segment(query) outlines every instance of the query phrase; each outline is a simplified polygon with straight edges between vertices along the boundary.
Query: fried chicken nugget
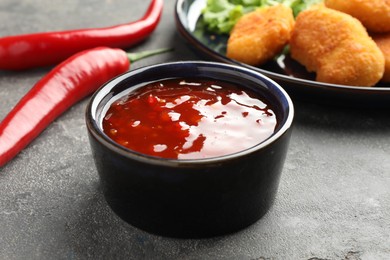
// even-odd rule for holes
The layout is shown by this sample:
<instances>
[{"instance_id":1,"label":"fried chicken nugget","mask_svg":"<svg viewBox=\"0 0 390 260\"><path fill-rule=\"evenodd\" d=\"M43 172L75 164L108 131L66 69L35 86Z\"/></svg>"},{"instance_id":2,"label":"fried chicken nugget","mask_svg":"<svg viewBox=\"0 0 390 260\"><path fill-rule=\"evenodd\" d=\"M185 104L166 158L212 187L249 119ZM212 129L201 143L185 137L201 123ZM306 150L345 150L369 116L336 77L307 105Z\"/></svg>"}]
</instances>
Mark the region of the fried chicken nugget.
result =
<instances>
[{"instance_id":1,"label":"fried chicken nugget","mask_svg":"<svg viewBox=\"0 0 390 260\"><path fill-rule=\"evenodd\" d=\"M327 7L349 14L361 21L368 31L375 32L390 32L390 0L325 0L324 2Z\"/></svg>"},{"instance_id":2,"label":"fried chicken nugget","mask_svg":"<svg viewBox=\"0 0 390 260\"><path fill-rule=\"evenodd\" d=\"M308 9L302 12L297 16L295 26L290 41L290 47L291 57L305 66L308 71L313 71L317 73L315 80L328 83L357 86L373 86L382 78L384 71L384 56L378 47L368 34L366 30L358 20L347 14L320 5Z\"/></svg>"},{"instance_id":3,"label":"fried chicken nugget","mask_svg":"<svg viewBox=\"0 0 390 260\"><path fill-rule=\"evenodd\" d=\"M284 46L288 43L294 23L294 19L292 9L283 5L277 5L259 9L244 15L240 18L232 30L227 45L227 57L250 65L257 66L266 62L273 58L283 50Z\"/></svg>"},{"instance_id":4,"label":"fried chicken nugget","mask_svg":"<svg viewBox=\"0 0 390 260\"><path fill-rule=\"evenodd\" d=\"M376 34L372 35L372 37L375 42L384 55L385 59L385 71L381 81L386 82L390 82L390 33L385 33L387 34Z\"/></svg>"}]
</instances>

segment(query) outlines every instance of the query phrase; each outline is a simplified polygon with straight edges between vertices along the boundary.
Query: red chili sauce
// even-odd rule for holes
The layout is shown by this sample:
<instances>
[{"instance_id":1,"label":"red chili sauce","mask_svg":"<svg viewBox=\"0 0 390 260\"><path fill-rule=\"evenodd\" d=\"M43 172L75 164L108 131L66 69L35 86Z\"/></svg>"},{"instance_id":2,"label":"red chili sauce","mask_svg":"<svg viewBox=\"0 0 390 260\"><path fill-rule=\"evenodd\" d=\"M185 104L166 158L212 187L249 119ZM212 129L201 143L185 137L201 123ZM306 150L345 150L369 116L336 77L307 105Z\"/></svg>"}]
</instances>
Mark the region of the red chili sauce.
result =
<instances>
[{"instance_id":1,"label":"red chili sauce","mask_svg":"<svg viewBox=\"0 0 390 260\"><path fill-rule=\"evenodd\" d=\"M276 116L269 106L261 100L253 93L246 91L226 82L207 79L169 79L147 85L112 103L104 117L103 124L104 132L117 143L130 149L147 155L175 159L190 159L207 158L230 154L249 148L263 141L273 133L277 123Z\"/></svg>"}]
</instances>

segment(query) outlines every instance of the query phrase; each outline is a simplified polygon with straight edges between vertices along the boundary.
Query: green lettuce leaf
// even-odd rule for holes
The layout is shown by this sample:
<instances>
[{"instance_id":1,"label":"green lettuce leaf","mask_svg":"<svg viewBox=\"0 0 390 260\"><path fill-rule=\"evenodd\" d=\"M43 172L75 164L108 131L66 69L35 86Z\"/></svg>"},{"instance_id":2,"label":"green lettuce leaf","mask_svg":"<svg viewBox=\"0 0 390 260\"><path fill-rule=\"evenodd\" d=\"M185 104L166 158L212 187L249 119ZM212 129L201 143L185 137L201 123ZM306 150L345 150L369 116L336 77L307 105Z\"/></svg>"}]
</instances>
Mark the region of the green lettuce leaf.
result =
<instances>
[{"instance_id":1,"label":"green lettuce leaf","mask_svg":"<svg viewBox=\"0 0 390 260\"><path fill-rule=\"evenodd\" d=\"M233 4L226 0L208 0L206 8L202 10L203 14L203 19L205 23L207 28L209 31L221 34L225 33L229 33L230 31L237 21L243 14L243 6L239 4Z\"/></svg>"},{"instance_id":2,"label":"green lettuce leaf","mask_svg":"<svg viewBox=\"0 0 390 260\"><path fill-rule=\"evenodd\" d=\"M279 4L283 4L292 8L294 16L296 16L302 11L315 4L323 2L323 0L207 0L207 5L202 11L203 16L203 20L205 24L208 31L213 32L219 34L229 34L231 30L240 17L244 14L252 11L258 8Z\"/></svg>"}]
</instances>

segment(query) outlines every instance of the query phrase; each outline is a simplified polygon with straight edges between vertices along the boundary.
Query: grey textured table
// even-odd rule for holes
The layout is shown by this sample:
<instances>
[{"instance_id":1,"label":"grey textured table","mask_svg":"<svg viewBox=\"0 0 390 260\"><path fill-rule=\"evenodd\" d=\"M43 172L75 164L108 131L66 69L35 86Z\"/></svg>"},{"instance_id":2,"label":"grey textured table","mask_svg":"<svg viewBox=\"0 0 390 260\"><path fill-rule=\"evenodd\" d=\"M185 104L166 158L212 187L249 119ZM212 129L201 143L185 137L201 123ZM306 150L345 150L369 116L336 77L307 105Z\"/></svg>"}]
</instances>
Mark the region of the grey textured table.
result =
<instances>
[{"instance_id":1,"label":"grey textured table","mask_svg":"<svg viewBox=\"0 0 390 260\"><path fill-rule=\"evenodd\" d=\"M160 237L146 233L127 224L114 215L105 202L100 189L98 177L93 163L84 122L84 111L87 99L73 107L45 130L40 136L11 162L0 170L0 259L390 259L390 111L344 108L335 108L295 101L296 109L295 125L276 201L271 210L257 223L237 233L228 236L197 240L183 240ZM0 36L32 32L112 25L138 19L144 12L149 1L123 0L54 1L50 0L0 0ZM173 15L175 1L166 0L163 17L157 29L149 39L130 50L137 51L162 47L176 47L173 52L146 59L133 64L132 68L168 61L200 59L186 44L176 31ZM50 69L36 69L22 72L0 72L0 119L4 116L38 79Z\"/></svg>"}]
</instances>

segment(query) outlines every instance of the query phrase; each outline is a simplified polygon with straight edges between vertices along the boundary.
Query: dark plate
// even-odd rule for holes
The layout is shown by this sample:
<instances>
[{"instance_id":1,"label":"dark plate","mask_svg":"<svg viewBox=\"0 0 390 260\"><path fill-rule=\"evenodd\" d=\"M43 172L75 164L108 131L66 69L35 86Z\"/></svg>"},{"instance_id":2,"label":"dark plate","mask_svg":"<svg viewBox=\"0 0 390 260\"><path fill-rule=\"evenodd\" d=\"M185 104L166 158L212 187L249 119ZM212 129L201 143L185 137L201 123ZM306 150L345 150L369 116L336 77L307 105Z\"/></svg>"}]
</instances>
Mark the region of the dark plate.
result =
<instances>
[{"instance_id":1,"label":"dark plate","mask_svg":"<svg viewBox=\"0 0 390 260\"><path fill-rule=\"evenodd\" d=\"M300 99L317 103L347 106L382 107L390 107L390 85L381 83L373 87L348 86L318 82L314 80L314 75L307 72L305 68L288 56L283 55L273 61L268 63L261 67L256 67L241 63L234 60L230 59L225 56L227 36L212 34L205 30L202 24L201 11L206 4L206 0L177 0L176 4L175 13L176 24L179 32L191 45L194 49L207 58L222 62L239 65L260 72L276 81L295 99Z\"/></svg>"}]
</instances>

